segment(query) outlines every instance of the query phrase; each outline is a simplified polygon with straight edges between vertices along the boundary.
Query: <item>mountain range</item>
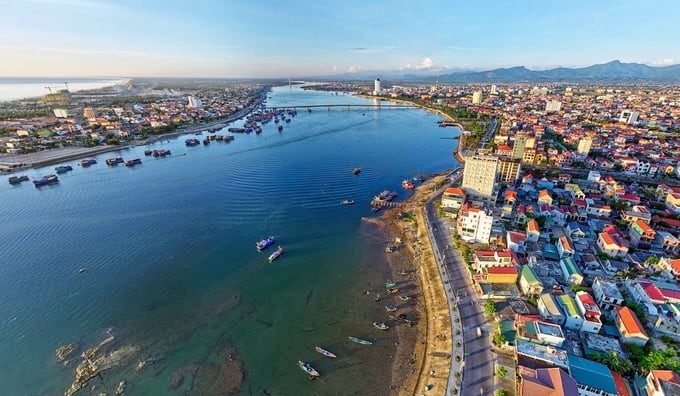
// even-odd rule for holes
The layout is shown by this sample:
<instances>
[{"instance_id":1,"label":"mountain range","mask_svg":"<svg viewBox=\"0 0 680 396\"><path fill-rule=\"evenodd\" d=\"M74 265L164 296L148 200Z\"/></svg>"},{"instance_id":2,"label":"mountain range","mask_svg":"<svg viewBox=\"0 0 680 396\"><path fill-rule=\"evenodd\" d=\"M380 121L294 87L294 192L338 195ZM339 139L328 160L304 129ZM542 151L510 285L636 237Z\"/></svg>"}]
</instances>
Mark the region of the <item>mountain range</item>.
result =
<instances>
[{"instance_id":1,"label":"mountain range","mask_svg":"<svg viewBox=\"0 0 680 396\"><path fill-rule=\"evenodd\" d=\"M485 71L457 70L453 69L425 70L364 71L356 73L348 73L323 77L327 79L354 80L362 80L378 78L388 81L456 83L501 83L528 82L603 83L680 83L680 64L655 67L637 63L625 63L615 60L604 64L598 64L580 68L569 68L561 67L545 70L531 70L523 66L507 68L501 68Z\"/></svg>"}]
</instances>

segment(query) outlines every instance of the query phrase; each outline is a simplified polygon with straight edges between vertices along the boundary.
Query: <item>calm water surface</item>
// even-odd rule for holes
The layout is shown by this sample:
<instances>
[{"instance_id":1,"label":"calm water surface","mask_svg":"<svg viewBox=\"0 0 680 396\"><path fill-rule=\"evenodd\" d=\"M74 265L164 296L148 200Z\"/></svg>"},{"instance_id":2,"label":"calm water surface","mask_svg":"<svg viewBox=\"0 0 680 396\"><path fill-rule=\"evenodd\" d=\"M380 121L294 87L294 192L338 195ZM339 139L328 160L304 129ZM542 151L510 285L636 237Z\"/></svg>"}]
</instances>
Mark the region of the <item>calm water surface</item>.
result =
<instances>
[{"instance_id":1,"label":"calm water surface","mask_svg":"<svg viewBox=\"0 0 680 396\"><path fill-rule=\"evenodd\" d=\"M143 164L135 168L105 166L104 159L115 154L99 155L97 165L83 169L72 160L74 171L61 177L61 184L38 189L26 181L19 187L0 182L0 387L4 394L62 394L73 378L73 367L62 368L53 357L56 347L74 341L87 349L110 333L117 337L117 346L130 345L138 349L134 356L104 375L104 381L91 381L102 390L123 379L128 380L127 394L183 394L191 385L188 378L175 391L168 388L172 375L185 366L219 367L225 358L225 348L234 348L245 373L242 394L385 394L389 386L390 355L395 351L393 334L373 329L371 321L387 319L384 307L373 303L362 291L380 286L388 276L382 241L360 217L371 215L368 205L372 196L384 189L398 190L400 200L408 194L400 188L401 179L457 166L451 153L457 141L446 139L459 131L437 127L439 116L419 110L316 109L310 113L302 108L280 134L274 123L266 124L261 135L237 135L234 142L187 148L183 136L151 146L172 149L172 157L161 159L143 156L144 146L120 152L126 158L142 157ZM274 88L268 100L269 106L342 103L371 104L370 100L285 87ZM265 235L274 235L286 251L277 262L267 263L268 252L258 253L253 244ZM324 376L310 383L296 363L299 358L311 362ZM314 344L323 345L340 356L330 361L313 351ZM349 334L375 341L369 348L346 341ZM25 172L33 178L53 171L53 167ZM156 361L137 371L134 366L147 358ZM342 199L355 199L355 206L339 206ZM360 176L351 175L355 166L363 167Z\"/></svg>"}]
</instances>

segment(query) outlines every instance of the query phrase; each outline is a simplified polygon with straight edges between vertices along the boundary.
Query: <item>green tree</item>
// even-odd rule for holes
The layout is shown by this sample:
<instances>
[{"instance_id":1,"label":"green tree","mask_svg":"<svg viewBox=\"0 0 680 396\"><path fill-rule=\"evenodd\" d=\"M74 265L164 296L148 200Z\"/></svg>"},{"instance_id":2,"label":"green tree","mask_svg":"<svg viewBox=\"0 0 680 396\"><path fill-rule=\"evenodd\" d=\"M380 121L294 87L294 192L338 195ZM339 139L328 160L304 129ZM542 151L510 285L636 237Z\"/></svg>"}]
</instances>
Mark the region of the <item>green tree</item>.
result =
<instances>
[{"instance_id":1,"label":"green tree","mask_svg":"<svg viewBox=\"0 0 680 396\"><path fill-rule=\"evenodd\" d=\"M490 315L495 315L496 311L497 313L496 308L494 302L488 299L484 305L484 310L485 314Z\"/></svg>"},{"instance_id":2,"label":"green tree","mask_svg":"<svg viewBox=\"0 0 680 396\"><path fill-rule=\"evenodd\" d=\"M506 339L502 332L496 332L493 336L493 337L492 341L494 345L499 346L503 345L506 341Z\"/></svg>"},{"instance_id":3,"label":"green tree","mask_svg":"<svg viewBox=\"0 0 680 396\"><path fill-rule=\"evenodd\" d=\"M507 370L504 366L501 366L497 369L496 374L499 376L497 377L503 378L508 374Z\"/></svg>"}]
</instances>

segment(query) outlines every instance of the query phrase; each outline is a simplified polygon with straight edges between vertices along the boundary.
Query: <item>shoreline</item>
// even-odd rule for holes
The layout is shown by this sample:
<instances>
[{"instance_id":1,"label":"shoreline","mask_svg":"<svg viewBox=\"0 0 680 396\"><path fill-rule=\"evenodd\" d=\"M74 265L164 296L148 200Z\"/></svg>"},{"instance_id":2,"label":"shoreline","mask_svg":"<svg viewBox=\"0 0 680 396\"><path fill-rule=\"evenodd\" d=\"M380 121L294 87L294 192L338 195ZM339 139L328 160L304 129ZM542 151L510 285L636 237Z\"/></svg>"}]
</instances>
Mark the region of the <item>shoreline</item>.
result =
<instances>
[{"instance_id":1,"label":"shoreline","mask_svg":"<svg viewBox=\"0 0 680 396\"><path fill-rule=\"evenodd\" d=\"M194 134L210 128L224 128L230 123L241 119L245 117L262 104L266 98L266 91L261 93L253 104L237 113L226 117L203 124L195 125L190 125L180 131L179 130L163 134L151 136L145 140L137 141L132 141L128 144L117 146L99 146L90 148L70 147L36 152L36 153L0 156L0 164L4 164L8 166L17 165L10 167L8 171L1 170L0 174L9 175L29 169L33 169L61 163L67 161L75 160L97 155L112 151L127 150L131 148L155 143L163 139L177 137L186 134ZM32 157L44 157L33 160Z\"/></svg>"},{"instance_id":2,"label":"shoreline","mask_svg":"<svg viewBox=\"0 0 680 396\"><path fill-rule=\"evenodd\" d=\"M449 378L452 344L448 303L432 251L424 221L422 202L435 192L435 187L449 172L443 171L418 187L413 195L401 203L400 207L385 210L380 217L363 219L377 225L385 233L387 241L392 242L401 237L402 245L392 253L385 253L393 279L398 285L404 282L404 277L398 274L404 270L409 271L408 281L413 283L416 289L414 303L409 305L414 309L409 314L409 319L413 320L415 315L416 324L414 328L403 326L396 326L398 345L392 365L391 380L393 387L390 391L402 395L420 394L427 387L436 394L445 394ZM415 221L404 221L397 215L401 212L412 212Z\"/></svg>"}]
</instances>

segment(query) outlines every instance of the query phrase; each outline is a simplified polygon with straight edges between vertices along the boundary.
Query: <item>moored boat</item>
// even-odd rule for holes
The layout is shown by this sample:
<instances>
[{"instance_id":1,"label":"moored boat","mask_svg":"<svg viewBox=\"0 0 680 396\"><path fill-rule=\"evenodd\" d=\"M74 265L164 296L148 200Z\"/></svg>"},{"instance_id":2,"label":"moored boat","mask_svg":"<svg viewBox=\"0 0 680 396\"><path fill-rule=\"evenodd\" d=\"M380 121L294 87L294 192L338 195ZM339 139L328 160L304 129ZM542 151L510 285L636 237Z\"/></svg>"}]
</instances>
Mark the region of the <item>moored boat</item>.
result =
<instances>
[{"instance_id":1,"label":"moored boat","mask_svg":"<svg viewBox=\"0 0 680 396\"><path fill-rule=\"evenodd\" d=\"M57 176L53 174L48 174L39 179L34 179L33 182L36 187L44 186L45 185L54 184L59 182L59 180Z\"/></svg>"},{"instance_id":2,"label":"moored boat","mask_svg":"<svg viewBox=\"0 0 680 396\"><path fill-rule=\"evenodd\" d=\"M390 289L394 287L395 285L396 287L396 283L390 280L386 281L385 285L386 289Z\"/></svg>"},{"instance_id":3,"label":"moored boat","mask_svg":"<svg viewBox=\"0 0 680 396\"><path fill-rule=\"evenodd\" d=\"M406 179L402 181L402 188L403 188L408 190L415 189L415 185L414 181Z\"/></svg>"},{"instance_id":4,"label":"moored boat","mask_svg":"<svg viewBox=\"0 0 680 396\"><path fill-rule=\"evenodd\" d=\"M281 125L278 126L278 130L280 133L283 129L283 126Z\"/></svg>"},{"instance_id":5,"label":"moored boat","mask_svg":"<svg viewBox=\"0 0 680 396\"><path fill-rule=\"evenodd\" d=\"M407 301L411 299L411 297L407 295L401 295L400 294L399 299L403 301Z\"/></svg>"},{"instance_id":6,"label":"moored boat","mask_svg":"<svg viewBox=\"0 0 680 396\"><path fill-rule=\"evenodd\" d=\"M144 151L145 156L151 156L153 152L153 150L149 149L148 149Z\"/></svg>"},{"instance_id":7,"label":"moored boat","mask_svg":"<svg viewBox=\"0 0 680 396\"><path fill-rule=\"evenodd\" d=\"M348 199L341 201L341 205L353 205L355 203L354 200Z\"/></svg>"},{"instance_id":8,"label":"moored boat","mask_svg":"<svg viewBox=\"0 0 680 396\"><path fill-rule=\"evenodd\" d=\"M152 155L155 157L165 157L169 155L171 155L171 151L166 149L160 149L158 150L153 150Z\"/></svg>"},{"instance_id":9,"label":"moored boat","mask_svg":"<svg viewBox=\"0 0 680 396\"><path fill-rule=\"evenodd\" d=\"M256 243L256 248L261 251L272 245L275 241L275 237L273 236L269 236L268 238L261 240Z\"/></svg>"},{"instance_id":10,"label":"moored boat","mask_svg":"<svg viewBox=\"0 0 680 396\"><path fill-rule=\"evenodd\" d=\"M320 377L320 373L316 370L308 363L305 362L299 359L298 363L299 367L313 377Z\"/></svg>"},{"instance_id":11,"label":"moored boat","mask_svg":"<svg viewBox=\"0 0 680 396\"><path fill-rule=\"evenodd\" d=\"M391 294L395 294L398 293L399 289L395 287L391 288L387 288L387 292Z\"/></svg>"},{"instance_id":12,"label":"moored boat","mask_svg":"<svg viewBox=\"0 0 680 396\"><path fill-rule=\"evenodd\" d=\"M88 167L97 163L96 159L92 159L94 158L90 159L84 159L80 161L80 165L83 167Z\"/></svg>"},{"instance_id":13,"label":"moored boat","mask_svg":"<svg viewBox=\"0 0 680 396\"><path fill-rule=\"evenodd\" d=\"M327 357L332 358L336 358L337 356L331 352L317 345L316 347L315 345L315 350L319 353Z\"/></svg>"},{"instance_id":14,"label":"moored boat","mask_svg":"<svg viewBox=\"0 0 680 396\"><path fill-rule=\"evenodd\" d=\"M373 342L359 338L351 336L349 336L348 339L353 342L364 345L372 345L373 343Z\"/></svg>"},{"instance_id":15,"label":"moored boat","mask_svg":"<svg viewBox=\"0 0 680 396\"><path fill-rule=\"evenodd\" d=\"M56 166L55 170L57 174L62 174L73 170L72 166L68 165L67 165Z\"/></svg>"},{"instance_id":16,"label":"moored boat","mask_svg":"<svg viewBox=\"0 0 680 396\"><path fill-rule=\"evenodd\" d=\"M382 330L387 330L390 328L383 322L372 322L373 326L377 329Z\"/></svg>"},{"instance_id":17,"label":"moored boat","mask_svg":"<svg viewBox=\"0 0 680 396\"><path fill-rule=\"evenodd\" d=\"M141 159L137 158L136 158L126 161L125 162L125 166L130 167L134 167L134 166L142 163Z\"/></svg>"},{"instance_id":18,"label":"moored boat","mask_svg":"<svg viewBox=\"0 0 680 396\"><path fill-rule=\"evenodd\" d=\"M282 253L283 252L283 248L280 246L279 246L276 251L273 252L268 258L269 261L272 262L278 258Z\"/></svg>"},{"instance_id":19,"label":"moored boat","mask_svg":"<svg viewBox=\"0 0 680 396\"><path fill-rule=\"evenodd\" d=\"M387 305L385 308L387 312L393 312L397 310L397 308L393 305L389 304L391 305Z\"/></svg>"},{"instance_id":20,"label":"moored boat","mask_svg":"<svg viewBox=\"0 0 680 396\"><path fill-rule=\"evenodd\" d=\"M19 184L24 181L28 181L29 180L28 176L24 175L20 176L12 176L8 178L8 182L13 185Z\"/></svg>"},{"instance_id":21,"label":"moored boat","mask_svg":"<svg viewBox=\"0 0 680 396\"><path fill-rule=\"evenodd\" d=\"M357 167L353 169L352 172L354 175L358 175L361 171L361 168Z\"/></svg>"},{"instance_id":22,"label":"moored boat","mask_svg":"<svg viewBox=\"0 0 680 396\"><path fill-rule=\"evenodd\" d=\"M200 141L197 139L195 138L185 139L185 145L189 147L196 146L200 144Z\"/></svg>"},{"instance_id":23,"label":"moored boat","mask_svg":"<svg viewBox=\"0 0 680 396\"><path fill-rule=\"evenodd\" d=\"M110 166L116 165L124 162L124 159L121 157L112 157L114 158L109 158L105 160L106 164Z\"/></svg>"}]
</instances>

